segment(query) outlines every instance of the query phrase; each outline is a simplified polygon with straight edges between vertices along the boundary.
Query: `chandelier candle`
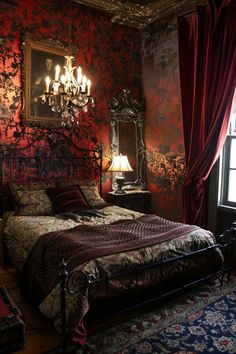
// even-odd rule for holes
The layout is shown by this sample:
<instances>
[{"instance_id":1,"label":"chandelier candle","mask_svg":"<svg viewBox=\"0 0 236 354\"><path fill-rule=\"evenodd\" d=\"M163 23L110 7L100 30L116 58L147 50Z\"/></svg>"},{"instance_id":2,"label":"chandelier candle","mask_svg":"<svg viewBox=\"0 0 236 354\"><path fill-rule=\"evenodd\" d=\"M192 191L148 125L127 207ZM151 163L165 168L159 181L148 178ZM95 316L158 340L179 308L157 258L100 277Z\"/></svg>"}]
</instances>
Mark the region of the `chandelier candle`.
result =
<instances>
[{"instance_id":1,"label":"chandelier candle","mask_svg":"<svg viewBox=\"0 0 236 354\"><path fill-rule=\"evenodd\" d=\"M94 100L91 94L91 81L83 74L80 66L76 67L73 67L72 62L75 57L67 55L69 56L65 56L65 66L63 66L65 72L60 76L61 69L58 64L55 68L55 80L51 81L49 77L45 77L46 85L42 101L50 106L53 112L57 113L62 118L61 125L63 127L69 127L73 125L79 125L78 118L80 108L83 112L87 112L89 103L93 108L95 105ZM77 77L73 74L77 71Z\"/></svg>"}]
</instances>

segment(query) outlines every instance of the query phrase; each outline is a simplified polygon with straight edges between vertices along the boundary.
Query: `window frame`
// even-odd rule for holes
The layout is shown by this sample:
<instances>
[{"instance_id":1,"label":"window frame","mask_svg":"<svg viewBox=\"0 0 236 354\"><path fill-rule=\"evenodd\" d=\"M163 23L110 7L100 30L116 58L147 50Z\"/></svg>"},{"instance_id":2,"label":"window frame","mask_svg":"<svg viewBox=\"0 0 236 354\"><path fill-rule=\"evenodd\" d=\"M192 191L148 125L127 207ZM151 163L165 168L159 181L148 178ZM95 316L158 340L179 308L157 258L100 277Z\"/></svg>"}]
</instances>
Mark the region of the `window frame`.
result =
<instances>
[{"instance_id":1,"label":"window frame","mask_svg":"<svg viewBox=\"0 0 236 354\"><path fill-rule=\"evenodd\" d=\"M236 135L234 135L228 134L223 148L221 163L221 172L220 193L220 205L229 207L234 208L236 209L236 202L232 202L228 200L228 194L229 180L230 170L235 170L236 168L230 168L230 160L231 148L231 144L234 139L236 139Z\"/></svg>"}]
</instances>

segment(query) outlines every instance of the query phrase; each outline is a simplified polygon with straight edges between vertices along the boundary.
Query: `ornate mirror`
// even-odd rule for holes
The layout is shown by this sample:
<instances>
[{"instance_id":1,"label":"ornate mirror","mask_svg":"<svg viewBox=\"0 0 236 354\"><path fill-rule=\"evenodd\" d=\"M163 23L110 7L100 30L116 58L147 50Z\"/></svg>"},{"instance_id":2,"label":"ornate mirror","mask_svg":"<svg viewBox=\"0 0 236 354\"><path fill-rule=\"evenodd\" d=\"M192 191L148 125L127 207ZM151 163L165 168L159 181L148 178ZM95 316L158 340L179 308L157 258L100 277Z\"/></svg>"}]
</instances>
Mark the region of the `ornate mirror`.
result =
<instances>
[{"instance_id":1,"label":"ornate mirror","mask_svg":"<svg viewBox=\"0 0 236 354\"><path fill-rule=\"evenodd\" d=\"M124 189L131 189L135 188L146 189L146 156L145 152L146 149L144 141L144 120L143 105L134 98L130 89L124 89L118 96L112 98L109 109L110 126L111 136L111 145L112 155L127 155L128 159L133 170L134 171L125 173L125 178ZM113 188L115 181L113 177Z\"/></svg>"}]
</instances>

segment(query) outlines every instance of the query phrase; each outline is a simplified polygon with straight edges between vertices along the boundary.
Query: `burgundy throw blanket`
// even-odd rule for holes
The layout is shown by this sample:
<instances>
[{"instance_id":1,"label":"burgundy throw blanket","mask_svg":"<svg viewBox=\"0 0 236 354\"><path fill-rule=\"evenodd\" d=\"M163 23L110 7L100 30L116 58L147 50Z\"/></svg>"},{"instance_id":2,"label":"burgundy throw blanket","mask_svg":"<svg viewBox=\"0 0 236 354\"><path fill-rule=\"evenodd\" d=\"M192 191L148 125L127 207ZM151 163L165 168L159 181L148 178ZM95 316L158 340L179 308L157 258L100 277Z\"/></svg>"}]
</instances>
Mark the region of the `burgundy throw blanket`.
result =
<instances>
[{"instance_id":1,"label":"burgundy throw blanket","mask_svg":"<svg viewBox=\"0 0 236 354\"><path fill-rule=\"evenodd\" d=\"M147 247L178 237L198 228L197 226L183 224L172 222L151 214L142 216L135 220L122 220L109 224L95 226L81 225L71 229L53 232L47 234L40 237L36 242L25 264L23 272L23 278L28 280L24 287L28 297L38 304L47 296L59 280L58 276L59 264L63 258L68 264L68 270L69 272L77 266L85 262L98 257L124 252L131 251L140 248Z\"/></svg>"},{"instance_id":2,"label":"burgundy throw blanket","mask_svg":"<svg viewBox=\"0 0 236 354\"><path fill-rule=\"evenodd\" d=\"M197 229L198 227L169 221L154 215L145 215L135 220L122 220L109 224L94 226L80 225L72 229L54 232L49 233L40 237L35 244L25 263L22 278L26 280L24 285L25 294L29 300L33 299L35 304L39 304L50 292L59 281L58 272L59 268L59 264L63 258L67 263L69 272L79 265L85 262L95 258L133 250L154 245L180 236ZM74 341L84 345L86 340L86 331L83 325L83 318L88 306L87 297L78 306L78 313L69 330Z\"/></svg>"}]
</instances>

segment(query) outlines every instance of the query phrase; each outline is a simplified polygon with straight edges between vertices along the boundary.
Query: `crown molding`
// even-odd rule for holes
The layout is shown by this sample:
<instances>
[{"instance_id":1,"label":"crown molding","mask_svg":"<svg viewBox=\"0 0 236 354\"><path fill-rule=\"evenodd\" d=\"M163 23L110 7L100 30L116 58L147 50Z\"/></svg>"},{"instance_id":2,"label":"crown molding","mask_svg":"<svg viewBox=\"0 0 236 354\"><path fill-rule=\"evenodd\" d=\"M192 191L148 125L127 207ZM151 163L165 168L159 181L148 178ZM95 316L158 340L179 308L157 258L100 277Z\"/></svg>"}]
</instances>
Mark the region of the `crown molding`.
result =
<instances>
[{"instance_id":1,"label":"crown molding","mask_svg":"<svg viewBox=\"0 0 236 354\"><path fill-rule=\"evenodd\" d=\"M154 0L147 3L147 5L142 5L130 1L104 0L72 0L73 2L90 7L107 12L112 14L111 22L132 27L139 29L143 29L155 21L159 20L172 14L179 15L193 10L196 5L202 5L206 3L206 0Z\"/></svg>"}]
</instances>

